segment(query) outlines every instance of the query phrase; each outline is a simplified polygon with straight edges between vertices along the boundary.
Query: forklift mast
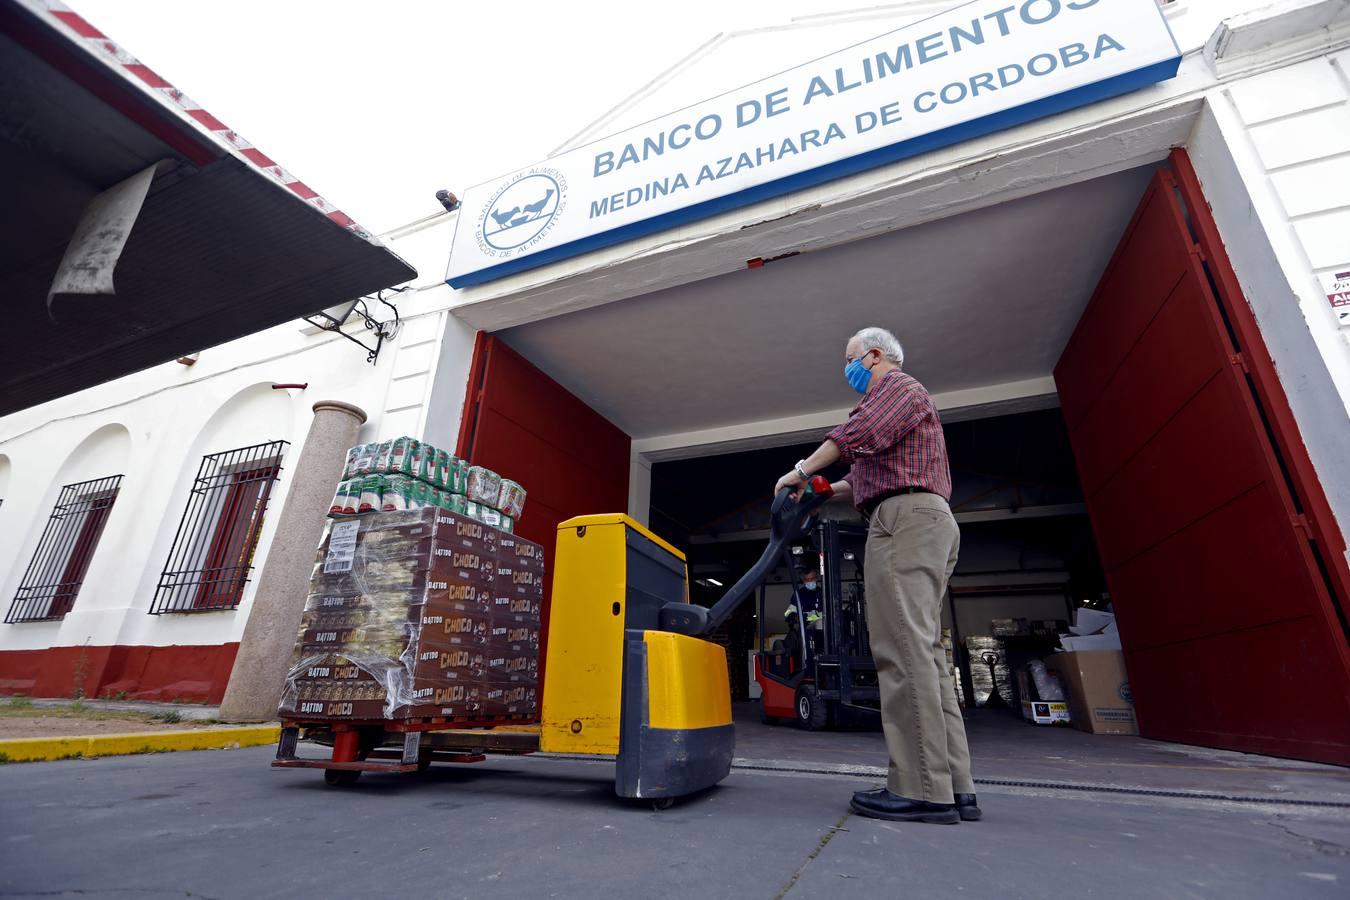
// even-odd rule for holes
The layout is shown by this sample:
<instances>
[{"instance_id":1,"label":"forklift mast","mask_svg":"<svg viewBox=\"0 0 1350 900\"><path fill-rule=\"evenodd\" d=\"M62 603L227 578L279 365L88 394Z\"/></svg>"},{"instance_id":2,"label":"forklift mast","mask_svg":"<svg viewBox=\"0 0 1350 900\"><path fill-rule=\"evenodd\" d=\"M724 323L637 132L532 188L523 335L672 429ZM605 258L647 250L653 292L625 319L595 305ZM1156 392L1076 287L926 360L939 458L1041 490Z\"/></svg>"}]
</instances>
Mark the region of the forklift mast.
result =
<instances>
[{"instance_id":1,"label":"forklift mast","mask_svg":"<svg viewBox=\"0 0 1350 900\"><path fill-rule=\"evenodd\" d=\"M806 628L804 615L797 618L801 649L795 669L777 653L761 649L756 653L755 676L761 690L761 707L767 722L792 717L805 727L818 730L840 720L846 710L874 713L879 709L879 694L867 627L864 591L860 576L865 564L866 528L852 523L824 520L815 525L812 537L822 591L820 628ZM760 642L763 647L765 612L763 598L760 605Z\"/></svg>"}]
</instances>

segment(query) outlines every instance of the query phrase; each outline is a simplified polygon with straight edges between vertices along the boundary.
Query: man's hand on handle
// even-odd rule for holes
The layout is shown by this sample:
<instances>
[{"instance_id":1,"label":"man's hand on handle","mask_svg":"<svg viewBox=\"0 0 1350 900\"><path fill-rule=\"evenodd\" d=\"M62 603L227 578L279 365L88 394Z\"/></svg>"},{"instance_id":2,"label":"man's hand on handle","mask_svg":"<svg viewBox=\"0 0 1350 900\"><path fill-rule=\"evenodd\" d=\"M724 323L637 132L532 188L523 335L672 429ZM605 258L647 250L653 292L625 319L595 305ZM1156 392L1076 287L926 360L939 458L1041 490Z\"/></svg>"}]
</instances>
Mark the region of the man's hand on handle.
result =
<instances>
[{"instance_id":1,"label":"man's hand on handle","mask_svg":"<svg viewBox=\"0 0 1350 900\"><path fill-rule=\"evenodd\" d=\"M792 496L794 500L799 500L802 494L805 485L805 481L795 470L786 474L778 480L773 492L773 496L777 496L780 491L785 488L793 488Z\"/></svg>"},{"instance_id":2,"label":"man's hand on handle","mask_svg":"<svg viewBox=\"0 0 1350 900\"><path fill-rule=\"evenodd\" d=\"M841 454L838 446L831 440L827 439L808 457L797 464L808 477L803 477L803 473L795 468L779 479L774 490L774 497L785 487L793 489L792 499L799 500L809 476L817 474L830 465L840 459ZM847 482L838 482L835 486L837 494L839 485L847 486Z\"/></svg>"}]
</instances>

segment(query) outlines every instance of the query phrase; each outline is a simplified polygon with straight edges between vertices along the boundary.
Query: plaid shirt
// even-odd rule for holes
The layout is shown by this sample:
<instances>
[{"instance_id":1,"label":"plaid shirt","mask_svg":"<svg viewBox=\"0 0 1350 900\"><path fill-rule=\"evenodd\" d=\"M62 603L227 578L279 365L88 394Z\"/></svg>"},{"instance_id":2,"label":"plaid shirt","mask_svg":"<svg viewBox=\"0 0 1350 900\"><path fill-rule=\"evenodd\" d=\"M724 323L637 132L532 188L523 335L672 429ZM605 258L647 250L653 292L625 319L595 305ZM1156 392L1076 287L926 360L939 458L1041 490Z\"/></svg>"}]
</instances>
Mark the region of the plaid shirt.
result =
<instances>
[{"instance_id":1,"label":"plaid shirt","mask_svg":"<svg viewBox=\"0 0 1350 900\"><path fill-rule=\"evenodd\" d=\"M891 370L863 398L852 411L848 420L831 431L827 437L839 447L843 461L852 466L844 480L852 487L855 506L861 508L868 502L888 492L907 487L917 487L951 500L951 477L943 433L936 408L925 388L914 378L898 370Z\"/></svg>"}]
</instances>

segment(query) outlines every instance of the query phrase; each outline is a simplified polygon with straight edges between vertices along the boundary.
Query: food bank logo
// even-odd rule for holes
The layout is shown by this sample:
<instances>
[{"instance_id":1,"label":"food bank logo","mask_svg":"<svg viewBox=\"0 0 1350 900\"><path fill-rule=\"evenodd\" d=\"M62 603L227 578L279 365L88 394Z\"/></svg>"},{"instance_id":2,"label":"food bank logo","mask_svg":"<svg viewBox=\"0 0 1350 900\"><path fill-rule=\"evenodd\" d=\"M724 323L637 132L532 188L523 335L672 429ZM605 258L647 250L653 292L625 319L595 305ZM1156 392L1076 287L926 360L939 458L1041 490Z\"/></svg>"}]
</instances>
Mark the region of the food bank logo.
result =
<instances>
[{"instance_id":1,"label":"food bank logo","mask_svg":"<svg viewBox=\"0 0 1350 900\"><path fill-rule=\"evenodd\" d=\"M566 181L559 170L537 167L515 175L497 190L484 205L479 215L476 238L480 251L489 256L508 257L524 252L545 238L565 206Z\"/></svg>"}]
</instances>

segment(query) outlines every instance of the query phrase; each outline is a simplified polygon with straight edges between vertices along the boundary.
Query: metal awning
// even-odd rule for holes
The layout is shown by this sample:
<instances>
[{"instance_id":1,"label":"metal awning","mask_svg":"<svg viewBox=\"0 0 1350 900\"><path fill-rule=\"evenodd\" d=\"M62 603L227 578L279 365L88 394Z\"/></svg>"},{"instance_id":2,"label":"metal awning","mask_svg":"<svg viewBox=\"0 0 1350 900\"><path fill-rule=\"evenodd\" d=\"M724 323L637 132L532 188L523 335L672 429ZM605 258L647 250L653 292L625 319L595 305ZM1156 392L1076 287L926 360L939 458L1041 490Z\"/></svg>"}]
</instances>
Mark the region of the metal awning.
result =
<instances>
[{"instance_id":1,"label":"metal awning","mask_svg":"<svg viewBox=\"0 0 1350 900\"><path fill-rule=\"evenodd\" d=\"M0 416L290 320L415 277L417 273L357 224L60 3L41 0L0 0L0 81L10 86L0 95L0 287L7 313L0 335ZM95 196L158 163L154 179L115 267L113 295L57 295L47 308L53 278L88 204Z\"/></svg>"}]
</instances>

